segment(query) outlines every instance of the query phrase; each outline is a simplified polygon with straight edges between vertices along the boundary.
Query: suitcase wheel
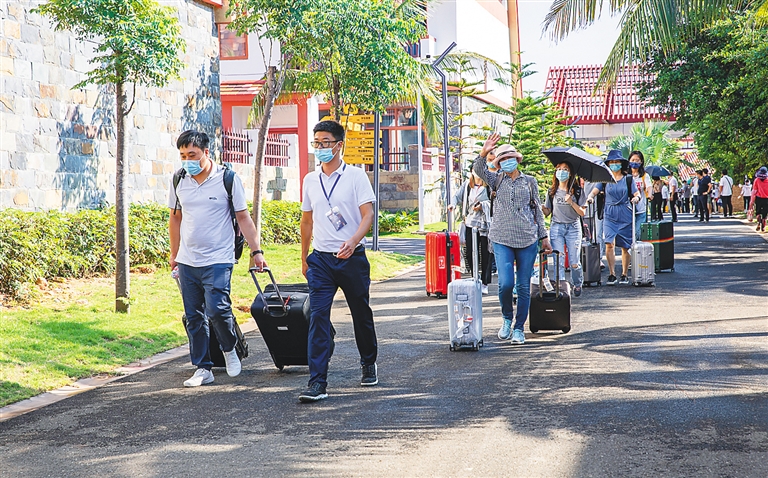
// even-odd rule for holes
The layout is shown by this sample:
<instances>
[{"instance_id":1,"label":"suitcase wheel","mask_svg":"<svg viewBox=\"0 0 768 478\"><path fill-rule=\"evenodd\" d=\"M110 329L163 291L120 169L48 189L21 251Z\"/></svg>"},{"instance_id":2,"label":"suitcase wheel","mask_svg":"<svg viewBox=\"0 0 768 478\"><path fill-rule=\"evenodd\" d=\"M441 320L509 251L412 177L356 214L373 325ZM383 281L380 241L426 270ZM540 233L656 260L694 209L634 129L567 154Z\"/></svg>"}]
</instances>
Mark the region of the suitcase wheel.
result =
<instances>
[{"instance_id":1,"label":"suitcase wheel","mask_svg":"<svg viewBox=\"0 0 768 478\"><path fill-rule=\"evenodd\" d=\"M474 342L472 348L473 351L478 351L479 349L479 347L478 342Z\"/></svg>"},{"instance_id":2,"label":"suitcase wheel","mask_svg":"<svg viewBox=\"0 0 768 478\"><path fill-rule=\"evenodd\" d=\"M480 346L478 347L483 347L484 345L484 341L481 339L478 344Z\"/></svg>"},{"instance_id":3,"label":"suitcase wheel","mask_svg":"<svg viewBox=\"0 0 768 478\"><path fill-rule=\"evenodd\" d=\"M444 297L442 293L439 292L435 294L435 297L439 299L443 298Z\"/></svg>"},{"instance_id":4,"label":"suitcase wheel","mask_svg":"<svg viewBox=\"0 0 768 478\"><path fill-rule=\"evenodd\" d=\"M534 333L538 333L539 330L537 329L531 329L531 332Z\"/></svg>"},{"instance_id":5,"label":"suitcase wheel","mask_svg":"<svg viewBox=\"0 0 768 478\"><path fill-rule=\"evenodd\" d=\"M428 297L432 296L431 295L431 294L428 290L426 293L427 298Z\"/></svg>"},{"instance_id":6,"label":"suitcase wheel","mask_svg":"<svg viewBox=\"0 0 768 478\"><path fill-rule=\"evenodd\" d=\"M566 327L563 327L565 328L561 329L564 334L569 332L571 330L570 326Z\"/></svg>"},{"instance_id":7,"label":"suitcase wheel","mask_svg":"<svg viewBox=\"0 0 768 478\"><path fill-rule=\"evenodd\" d=\"M449 350L452 351L456 351L456 347L452 344L449 345Z\"/></svg>"}]
</instances>

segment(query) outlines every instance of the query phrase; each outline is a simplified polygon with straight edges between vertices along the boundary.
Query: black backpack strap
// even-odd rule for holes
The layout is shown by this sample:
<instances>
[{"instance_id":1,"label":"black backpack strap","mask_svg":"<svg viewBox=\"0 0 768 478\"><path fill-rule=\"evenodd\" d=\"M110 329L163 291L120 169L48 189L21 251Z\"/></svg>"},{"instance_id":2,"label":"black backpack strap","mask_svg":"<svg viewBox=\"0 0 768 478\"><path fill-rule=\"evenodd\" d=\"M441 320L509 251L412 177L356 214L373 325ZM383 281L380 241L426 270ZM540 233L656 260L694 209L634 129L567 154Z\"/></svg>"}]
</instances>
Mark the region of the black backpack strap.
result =
<instances>
[{"instance_id":1,"label":"black backpack strap","mask_svg":"<svg viewBox=\"0 0 768 478\"><path fill-rule=\"evenodd\" d=\"M174 194L176 198L176 204L173 213L175 216L176 210L181 209L181 207L178 196L177 191L177 187L180 182L186 175L186 170L181 168L175 172L173 176L173 184Z\"/></svg>"},{"instance_id":2,"label":"black backpack strap","mask_svg":"<svg viewBox=\"0 0 768 478\"><path fill-rule=\"evenodd\" d=\"M242 254L244 242L244 237L237 221L236 217L236 213L234 209L232 193L234 180L236 173L228 166L224 164L224 171L223 180L224 186L228 195L229 208L233 227L235 234L235 259L239 260Z\"/></svg>"},{"instance_id":3,"label":"black backpack strap","mask_svg":"<svg viewBox=\"0 0 768 478\"><path fill-rule=\"evenodd\" d=\"M224 166L224 174L223 178L224 186L227 191L231 214L234 219L235 213L233 203L232 192L235 173L232 169L225 165Z\"/></svg>"},{"instance_id":4,"label":"black backpack strap","mask_svg":"<svg viewBox=\"0 0 768 478\"><path fill-rule=\"evenodd\" d=\"M627 174L626 179L627 189L628 195L628 199L631 203L631 200L633 196L631 190L631 183L633 180L631 176Z\"/></svg>"}]
</instances>

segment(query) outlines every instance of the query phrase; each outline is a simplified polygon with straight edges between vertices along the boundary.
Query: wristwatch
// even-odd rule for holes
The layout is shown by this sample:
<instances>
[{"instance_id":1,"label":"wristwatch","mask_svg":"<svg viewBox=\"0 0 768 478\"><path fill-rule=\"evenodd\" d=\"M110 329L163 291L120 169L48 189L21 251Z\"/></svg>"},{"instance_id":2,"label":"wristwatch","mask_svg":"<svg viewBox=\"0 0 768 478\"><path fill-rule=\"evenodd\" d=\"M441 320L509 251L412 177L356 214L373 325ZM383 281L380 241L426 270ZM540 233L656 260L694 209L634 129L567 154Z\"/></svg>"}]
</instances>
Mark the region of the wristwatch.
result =
<instances>
[{"instance_id":1,"label":"wristwatch","mask_svg":"<svg viewBox=\"0 0 768 478\"><path fill-rule=\"evenodd\" d=\"M258 254L262 254L264 253L263 250L258 249L253 251L250 254L251 257L253 257Z\"/></svg>"}]
</instances>

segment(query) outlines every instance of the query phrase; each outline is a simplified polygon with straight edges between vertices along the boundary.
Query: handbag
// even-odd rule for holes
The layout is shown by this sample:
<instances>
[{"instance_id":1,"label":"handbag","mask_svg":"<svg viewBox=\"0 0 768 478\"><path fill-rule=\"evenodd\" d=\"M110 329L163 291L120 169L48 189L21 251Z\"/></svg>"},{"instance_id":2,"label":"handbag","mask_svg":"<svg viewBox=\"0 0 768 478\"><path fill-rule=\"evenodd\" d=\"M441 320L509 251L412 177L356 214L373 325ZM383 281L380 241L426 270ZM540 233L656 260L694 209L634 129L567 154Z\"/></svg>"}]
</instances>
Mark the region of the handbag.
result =
<instances>
[{"instance_id":1,"label":"handbag","mask_svg":"<svg viewBox=\"0 0 768 478\"><path fill-rule=\"evenodd\" d=\"M747 219L750 223L754 221L754 213L752 208L749 208L747 212Z\"/></svg>"}]
</instances>

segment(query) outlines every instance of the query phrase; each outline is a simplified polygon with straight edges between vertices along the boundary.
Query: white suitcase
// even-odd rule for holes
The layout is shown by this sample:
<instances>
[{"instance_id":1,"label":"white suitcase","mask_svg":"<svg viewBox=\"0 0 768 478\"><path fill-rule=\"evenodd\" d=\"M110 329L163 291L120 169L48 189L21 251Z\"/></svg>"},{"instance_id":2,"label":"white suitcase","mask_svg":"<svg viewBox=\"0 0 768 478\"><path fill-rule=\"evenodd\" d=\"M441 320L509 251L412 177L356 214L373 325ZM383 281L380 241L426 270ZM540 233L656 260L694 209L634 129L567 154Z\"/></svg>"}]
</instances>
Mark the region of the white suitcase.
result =
<instances>
[{"instance_id":1,"label":"white suitcase","mask_svg":"<svg viewBox=\"0 0 768 478\"><path fill-rule=\"evenodd\" d=\"M476 246L473 250L473 278L454 280L448 284L448 319L450 343L450 350L454 351L464 347L471 347L474 351L483 346L482 327L482 283L478 278L478 271L480 267ZM479 245L479 239L476 228L473 228L474 244Z\"/></svg>"},{"instance_id":2,"label":"white suitcase","mask_svg":"<svg viewBox=\"0 0 768 478\"><path fill-rule=\"evenodd\" d=\"M633 241L631 249L631 281L634 286L654 286L655 282L655 268L654 249L652 244L647 242L637 241L634 239L635 223L635 214L632 214L633 220Z\"/></svg>"}]
</instances>

